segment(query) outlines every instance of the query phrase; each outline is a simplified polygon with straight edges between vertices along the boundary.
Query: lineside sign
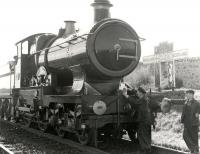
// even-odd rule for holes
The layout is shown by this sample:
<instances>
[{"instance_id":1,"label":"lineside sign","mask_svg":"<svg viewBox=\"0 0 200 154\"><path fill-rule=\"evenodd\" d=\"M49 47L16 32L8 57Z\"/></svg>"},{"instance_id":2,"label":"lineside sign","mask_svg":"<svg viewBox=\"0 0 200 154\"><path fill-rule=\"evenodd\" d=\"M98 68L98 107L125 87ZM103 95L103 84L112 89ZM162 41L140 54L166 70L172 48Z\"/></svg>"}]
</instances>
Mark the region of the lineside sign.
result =
<instances>
[{"instance_id":1,"label":"lineside sign","mask_svg":"<svg viewBox=\"0 0 200 154\"><path fill-rule=\"evenodd\" d=\"M184 49L184 50L171 51L171 52L162 53L154 55L148 56L143 57L143 64L147 64L156 63L163 62L172 61L176 59L180 59L188 56L188 50Z\"/></svg>"}]
</instances>

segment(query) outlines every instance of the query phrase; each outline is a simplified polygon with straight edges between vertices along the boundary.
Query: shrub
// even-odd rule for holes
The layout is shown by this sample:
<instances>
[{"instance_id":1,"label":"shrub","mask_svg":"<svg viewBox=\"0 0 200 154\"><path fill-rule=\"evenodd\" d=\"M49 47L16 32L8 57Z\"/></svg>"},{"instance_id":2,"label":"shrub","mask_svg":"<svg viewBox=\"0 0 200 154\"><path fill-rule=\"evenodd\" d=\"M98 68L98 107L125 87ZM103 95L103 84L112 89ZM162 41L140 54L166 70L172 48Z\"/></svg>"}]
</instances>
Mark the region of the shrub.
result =
<instances>
[{"instance_id":1,"label":"shrub","mask_svg":"<svg viewBox=\"0 0 200 154\"><path fill-rule=\"evenodd\" d=\"M140 72L136 78L138 79L136 85L137 86L146 85L151 84L151 79L150 75L144 72Z\"/></svg>"},{"instance_id":2,"label":"shrub","mask_svg":"<svg viewBox=\"0 0 200 154\"><path fill-rule=\"evenodd\" d=\"M147 87L149 88L150 87L149 85L153 84L154 80L153 82L153 77L149 71L148 73L148 70L143 68L143 69L138 70L132 73L128 76L127 76L125 80L131 84L131 85L139 87L139 86L143 86L144 88Z\"/></svg>"},{"instance_id":3,"label":"shrub","mask_svg":"<svg viewBox=\"0 0 200 154\"><path fill-rule=\"evenodd\" d=\"M172 127L172 123L166 119L163 119L162 123L161 124L161 129L167 131L169 131Z\"/></svg>"},{"instance_id":4,"label":"shrub","mask_svg":"<svg viewBox=\"0 0 200 154\"><path fill-rule=\"evenodd\" d=\"M174 125L172 130L173 130L174 133L181 133L183 131L183 127L180 123L179 125Z\"/></svg>"}]
</instances>

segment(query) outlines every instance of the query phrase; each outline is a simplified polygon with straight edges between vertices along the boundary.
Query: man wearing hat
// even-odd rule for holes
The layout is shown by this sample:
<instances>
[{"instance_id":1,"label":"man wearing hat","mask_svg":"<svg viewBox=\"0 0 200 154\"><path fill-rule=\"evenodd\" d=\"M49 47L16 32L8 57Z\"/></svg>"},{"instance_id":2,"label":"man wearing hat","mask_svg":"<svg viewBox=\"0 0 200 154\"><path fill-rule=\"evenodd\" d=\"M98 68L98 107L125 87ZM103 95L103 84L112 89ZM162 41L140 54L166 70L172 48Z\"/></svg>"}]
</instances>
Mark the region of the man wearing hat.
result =
<instances>
[{"instance_id":1,"label":"man wearing hat","mask_svg":"<svg viewBox=\"0 0 200 154\"><path fill-rule=\"evenodd\" d=\"M193 154L197 154L199 153L198 138L199 119L200 108L200 104L194 99L194 91L192 90L187 90L186 93L186 101L183 108L181 119L181 121L184 125L184 127L183 138L187 146L191 152Z\"/></svg>"},{"instance_id":2,"label":"man wearing hat","mask_svg":"<svg viewBox=\"0 0 200 154\"><path fill-rule=\"evenodd\" d=\"M137 94L139 98L140 99L135 99L135 98L128 95L127 96L127 91L123 91L123 95L126 99L127 98L131 105L131 107L135 109L138 114L136 116L136 120L138 123L138 125L137 134L141 150L140 148L140 154L149 154L147 153L151 151L151 119L150 110L148 104L148 102L146 98L146 92L143 88L139 87L137 90Z\"/></svg>"}]
</instances>

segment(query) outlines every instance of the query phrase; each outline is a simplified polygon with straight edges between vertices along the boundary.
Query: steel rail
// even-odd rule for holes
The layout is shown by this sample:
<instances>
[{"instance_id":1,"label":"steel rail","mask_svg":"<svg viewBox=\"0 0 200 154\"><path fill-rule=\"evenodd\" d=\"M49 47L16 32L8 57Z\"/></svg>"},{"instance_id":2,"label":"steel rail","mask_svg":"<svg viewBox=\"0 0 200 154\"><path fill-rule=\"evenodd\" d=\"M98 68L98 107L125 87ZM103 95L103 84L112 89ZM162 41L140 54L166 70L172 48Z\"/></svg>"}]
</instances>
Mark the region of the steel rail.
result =
<instances>
[{"instance_id":1,"label":"steel rail","mask_svg":"<svg viewBox=\"0 0 200 154\"><path fill-rule=\"evenodd\" d=\"M189 153L182 151L169 148L161 146L156 145L152 145L152 150L154 154L155 151L155 154L189 154Z\"/></svg>"},{"instance_id":2,"label":"steel rail","mask_svg":"<svg viewBox=\"0 0 200 154\"><path fill-rule=\"evenodd\" d=\"M10 148L6 148L6 146L4 146L1 142L0 145L0 153L3 154L16 154L8 149Z\"/></svg>"}]
</instances>

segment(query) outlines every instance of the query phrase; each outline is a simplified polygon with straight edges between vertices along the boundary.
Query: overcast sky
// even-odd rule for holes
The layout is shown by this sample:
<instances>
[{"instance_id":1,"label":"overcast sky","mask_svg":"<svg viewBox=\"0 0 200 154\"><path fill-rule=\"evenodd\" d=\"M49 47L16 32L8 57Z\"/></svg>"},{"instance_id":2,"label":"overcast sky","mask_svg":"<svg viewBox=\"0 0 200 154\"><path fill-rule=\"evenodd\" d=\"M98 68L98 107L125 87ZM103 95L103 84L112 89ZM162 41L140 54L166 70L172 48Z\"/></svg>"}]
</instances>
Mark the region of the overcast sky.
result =
<instances>
[{"instance_id":1,"label":"overcast sky","mask_svg":"<svg viewBox=\"0 0 200 154\"><path fill-rule=\"evenodd\" d=\"M160 42L165 41L174 42L175 49L189 48L192 55L200 55L199 49L200 23L199 17L200 13L200 4L199 0L110 0L114 6L111 10L111 17L118 18L124 20L130 24L136 31L140 37L143 37L147 40L142 43L142 55L148 55L153 54L153 47ZM14 44L21 39L31 34L42 32L57 33L59 28L64 25L63 20L77 20L77 27L81 30L89 27L93 20L93 9L89 6L94 0L16 0L5 0L0 2L0 13L1 25L0 29L1 55L0 61L0 65L5 63L16 54L16 50Z\"/></svg>"},{"instance_id":2,"label":"overcast sky","mask_svg":"<svg viewBox=\"0 0 200 154\"><path fill-rule=\"evenodd\" d=\"M159 42L166 41L173 42L175 51L176 50L188 48L190 56L200 56L200 45L199 41L200 33L200 22L199 18L200 12L200 0L109 0L115 6L111 8L111 16L114 18L118 18L126 21L133 27L140 37L147 39L142 44L142 56L151 55L153 54L154 46L159 44ZM13 57L16 53L15 43L21 39L35 33L45 32L57 34L59 28L64 26L63 20L77 20L77 27L81 30L89 28L93 21L93 9L89 6L94 0L2 0L0 3L0 18L1 22L0 29L0 54L1 52L0 61L0 67Z\"/></svg>"}]
</instances>

